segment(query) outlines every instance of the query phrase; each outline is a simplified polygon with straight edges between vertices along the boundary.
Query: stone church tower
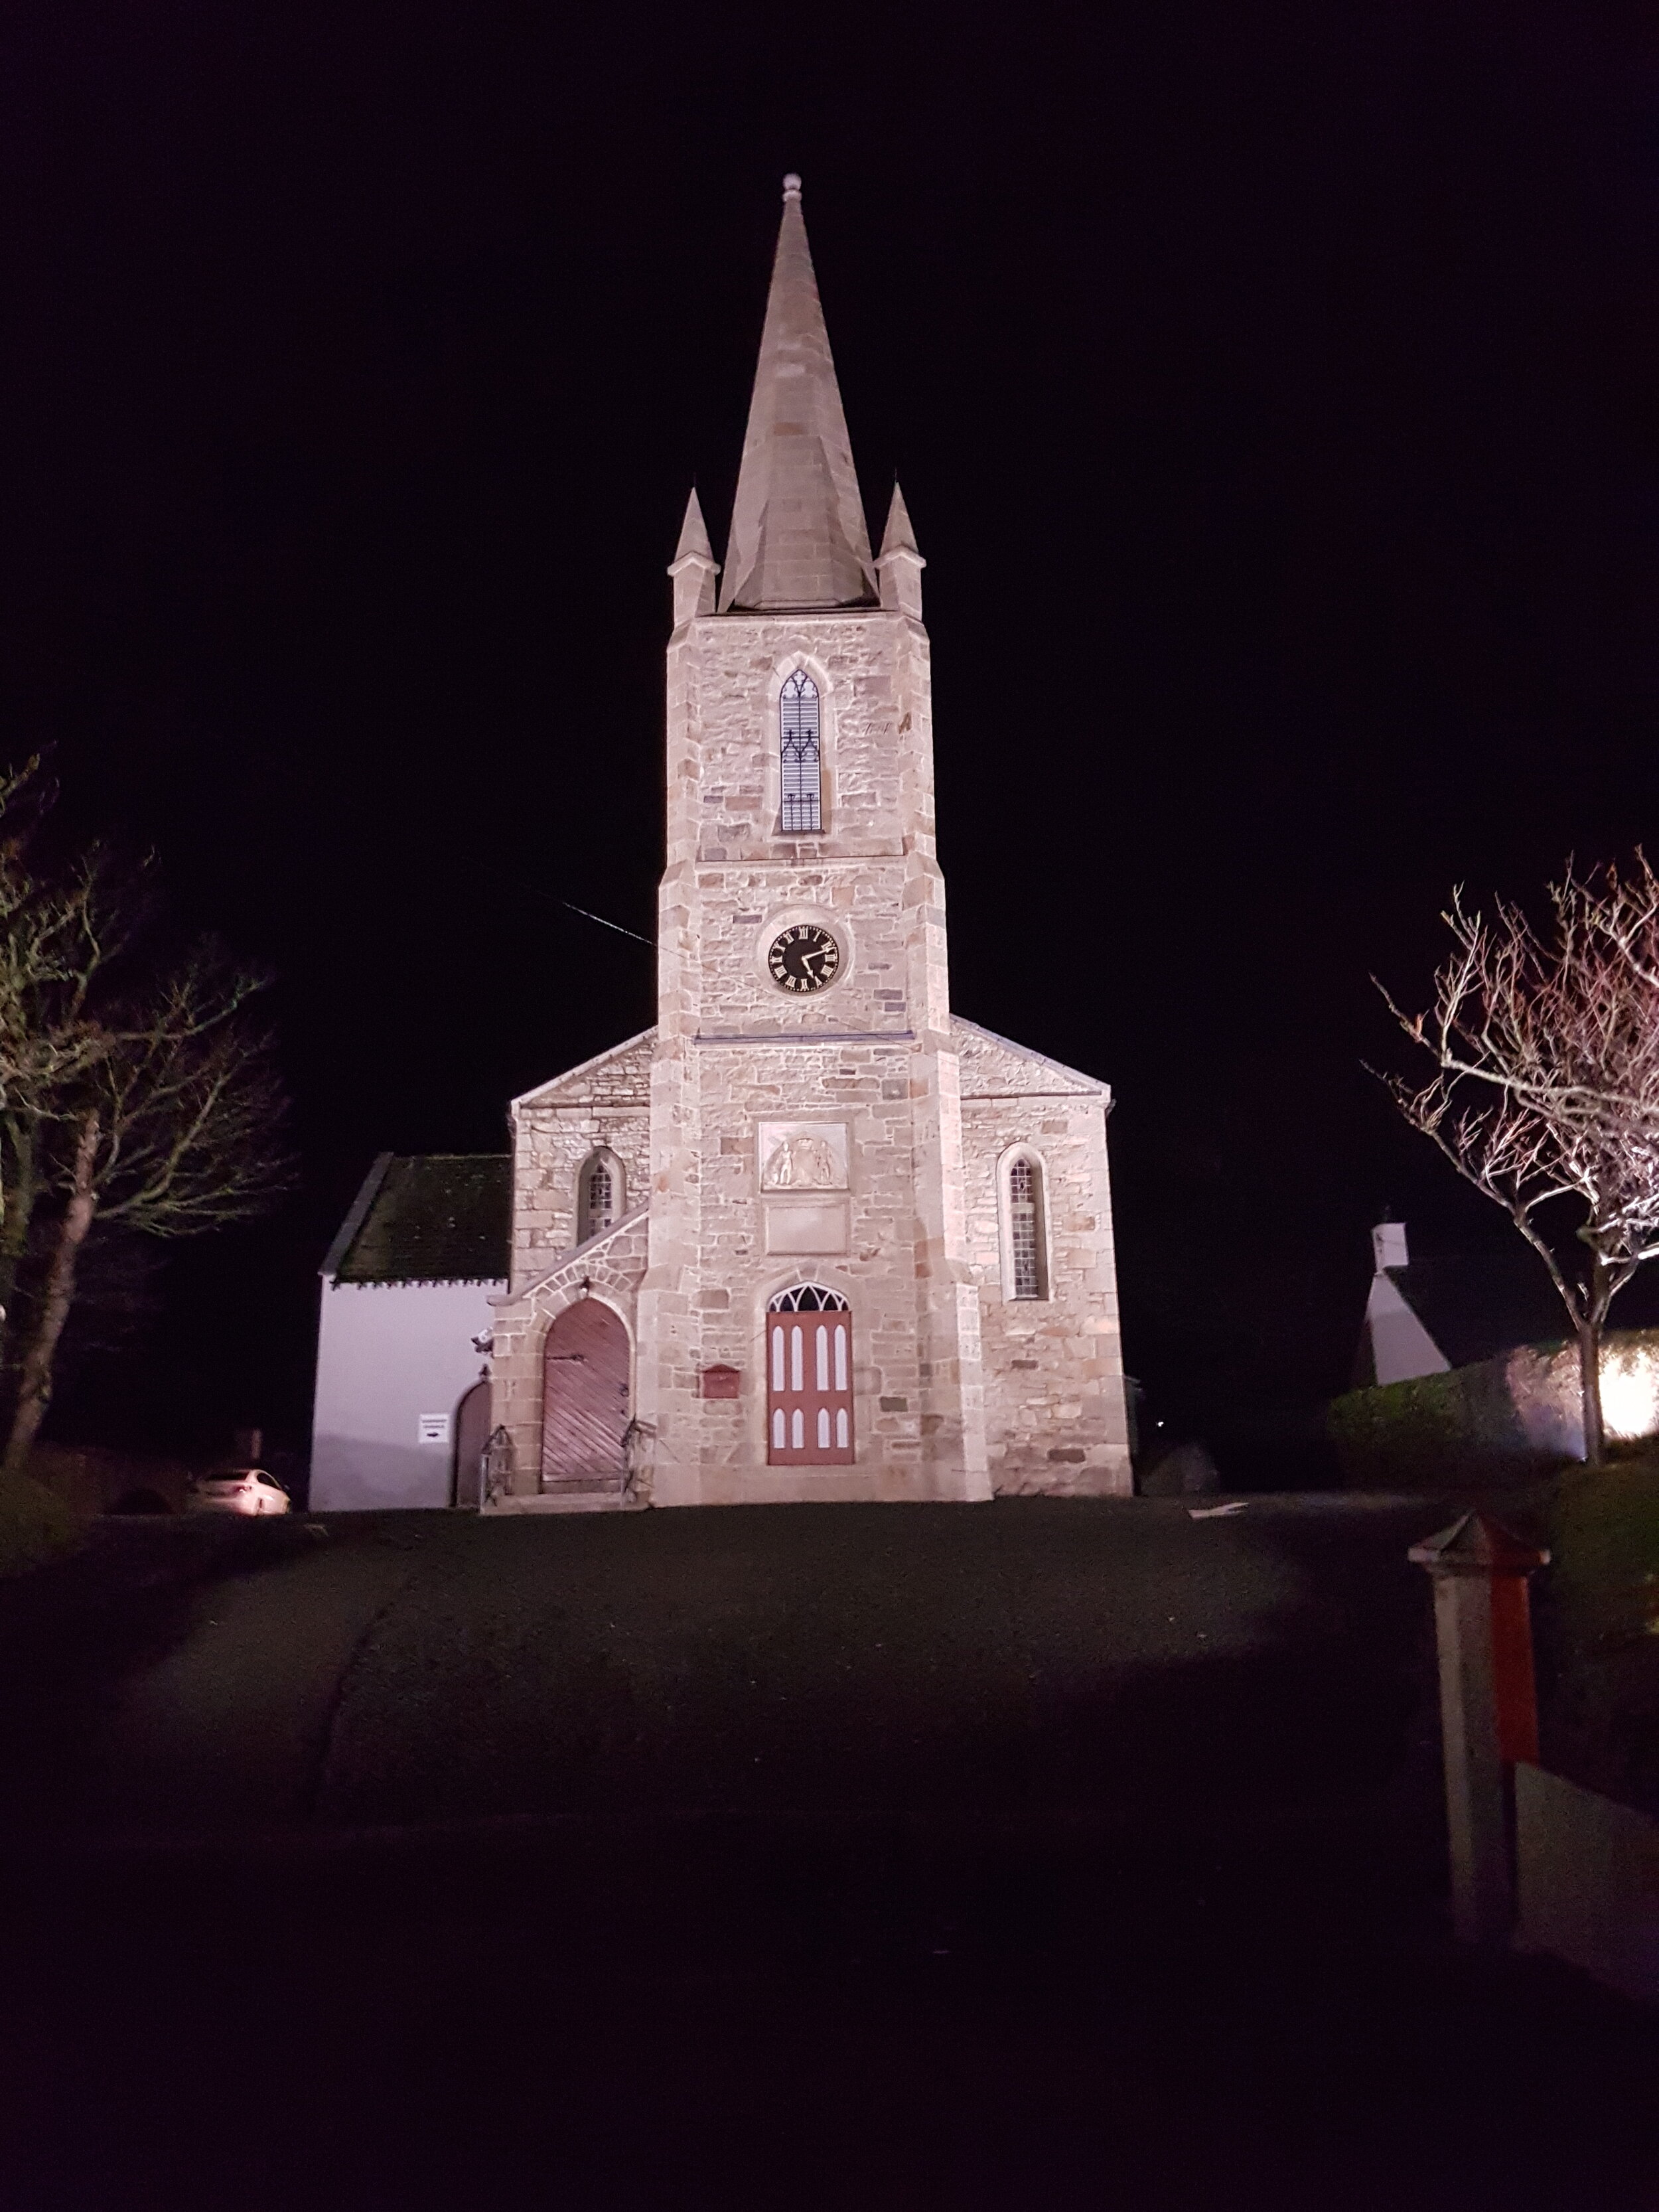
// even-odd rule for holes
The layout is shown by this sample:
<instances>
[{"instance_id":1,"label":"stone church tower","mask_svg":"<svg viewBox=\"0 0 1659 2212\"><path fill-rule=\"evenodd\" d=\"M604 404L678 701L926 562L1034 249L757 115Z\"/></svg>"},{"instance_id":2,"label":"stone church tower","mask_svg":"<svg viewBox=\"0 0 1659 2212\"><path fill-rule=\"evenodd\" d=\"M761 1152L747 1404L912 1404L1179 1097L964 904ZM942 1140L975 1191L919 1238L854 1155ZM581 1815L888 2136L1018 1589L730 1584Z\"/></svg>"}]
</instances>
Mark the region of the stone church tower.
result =
<instances>
[{"instance_id":1,"label":"stone church tower","mask_svg":"<svg viewBox=\"0 0 1659 2212\"><path fill-rule=\"evenodd\" d=\"M936 858L929 648L921 618L921 557L897 488L873 558L802 217L799 179L789 179L723 574L692 494L673 565L673 629L667 652L667 849L659 907L657 1026L514 1102L511 1283L495 1304L492 1411L508 1506L604 1504L649 1495L658 1505L821 1499L987 1499L995 1492L1122 1493L1130 1485L1108 1185L1105 1085L951 1015L944 885Z\"/></svg>"}]
</instances>

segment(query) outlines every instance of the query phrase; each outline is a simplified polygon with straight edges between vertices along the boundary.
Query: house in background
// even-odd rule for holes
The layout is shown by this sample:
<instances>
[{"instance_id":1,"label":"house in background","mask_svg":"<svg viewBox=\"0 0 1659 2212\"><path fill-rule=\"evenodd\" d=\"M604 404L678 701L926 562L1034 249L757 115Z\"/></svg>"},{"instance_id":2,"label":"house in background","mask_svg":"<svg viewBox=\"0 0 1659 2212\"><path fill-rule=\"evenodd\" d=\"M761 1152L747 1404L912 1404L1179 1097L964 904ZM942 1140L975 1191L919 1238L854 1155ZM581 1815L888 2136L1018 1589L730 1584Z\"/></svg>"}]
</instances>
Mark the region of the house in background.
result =
<instances>
[{"instance_id":1,"label":"house in background","mask_svg":"<svg viewBox=\"0 0 1659 2212\"><path fill-rule=\"evenodd\" d=\"M1410 1258L1404 1224L1386 1220L1373 1230L1375 1270L1361 1329L1355 1379L1357 1390L1445 1375L1446 1389L1433 1397L1434 1449L1449 1455L1446 1472L1547 1465L1583 1455L1578 1349L1562 1304L1540 1259L1517 1237L1509 1248L1422 1260ZM1602 1346L1601 1386L1607 1433L1616 1443L1659 1436L1659 1270L1658 1267L1640 1271L1620 1296ZM1399 1434L1391 1448L1386 1422L1364 1449L1423 1450L1425 1438Z\"/></svg>"},{"instance_id":2,"label":"house in background","mask_svg":"<svg viewBox=\"0 0 1659 2212\"><path fill-rule=\"evenodd\" d=\"M1409 1265L1405 1224L1385 1220L1372 1230L1375 1272L1365 1310L1357 1377L1361 1384L1384 1384L1449 1370L1450 1364L1406 1294L1402 1283Z\"/></svg>"},{"instance_id":3,"label":"house in background","mask_svg":"<svg viewBox=\"0 0 1659 2212\"><path fill-rule=\"evenodd\" d=\"M1516 1239L1513 1250L1411 1260L1405 1223L1385 1219L1372 1230L1375 1270L1366 1304L1355 1375L1357 1386L1384 1385L1479 1364L1523 1346L1555 1342L1568 1334L1567 1316L1539 1260Z\"/></svg>"},{"instance_id":4,"label":"house in background","mask_svg":"<svg viewBox=\"0 0 1659 2212\"><path fill-rule=\"evenodd\" d=\"M479 1466L490 1430L489 1384L483 1378L493 1317L490 1299L507 1287L511 1209L511 1161L506 1155L397 1156L378 1157L323 1264L309 1503L317 1510L478 1504Z\"/></svg>"}]
</instances>

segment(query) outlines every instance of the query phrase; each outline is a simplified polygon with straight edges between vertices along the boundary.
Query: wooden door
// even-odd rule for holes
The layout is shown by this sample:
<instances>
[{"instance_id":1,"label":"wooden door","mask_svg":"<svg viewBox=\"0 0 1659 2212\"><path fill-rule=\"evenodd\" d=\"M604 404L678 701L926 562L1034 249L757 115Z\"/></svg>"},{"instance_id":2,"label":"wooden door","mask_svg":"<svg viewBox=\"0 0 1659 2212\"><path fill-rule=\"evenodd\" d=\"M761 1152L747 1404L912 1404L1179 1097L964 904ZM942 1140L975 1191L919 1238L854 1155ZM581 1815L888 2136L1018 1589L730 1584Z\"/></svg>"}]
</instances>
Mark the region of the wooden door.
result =
<instances>
[{"instance_id":1,"label":"wooden door","mask_svg":"<svg viewBox=\"0 0 1659 2212\"><path fill-rule=\"evenodd\" d=\"M452 1504L459 1507L476 1509L481 1505L483 1492L483 1460L490 1436L491 1394L489 1382L481 1378L461 1397L454 1420L455 1455L452 1486Z\"/></svg>"},{"instance_id":2,"label":"wooden door","mask_svg":"<svg viewBox=\"0 0 1659 2212\"><path fill-rule=\"evenodd\" d=\"M549 1329L544 1346L541 1486L544 1490L604 1488L624 1474L623 1437L629 1424L629 1347L626 1330L619 1316L599 1299L585 1297L562 1313Z\"/></svg>"},{"instance_id":3,"label":"wooden door","mask_svg":"<svg viewBox=\"0 0 1659 2212\"><path fill-rule=\"evenodd\" d=\"M851 1316L845 1305L829 1310L773 1311L768 1314L768 1460L773 1465L846 1465L854 1463Z\"/></svg>"}]
</instances>

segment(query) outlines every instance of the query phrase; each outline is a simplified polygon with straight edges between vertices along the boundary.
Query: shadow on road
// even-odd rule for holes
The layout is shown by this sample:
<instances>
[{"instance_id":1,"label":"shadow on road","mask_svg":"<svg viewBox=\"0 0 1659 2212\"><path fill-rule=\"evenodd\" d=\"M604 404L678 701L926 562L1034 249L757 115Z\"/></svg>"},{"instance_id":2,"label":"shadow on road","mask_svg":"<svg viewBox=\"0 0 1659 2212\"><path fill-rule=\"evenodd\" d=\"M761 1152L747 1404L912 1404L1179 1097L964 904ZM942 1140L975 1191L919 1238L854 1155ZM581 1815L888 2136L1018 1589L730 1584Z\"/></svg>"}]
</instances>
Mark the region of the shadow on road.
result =
<instances>
[{"instance_id":1,"label":"shadow on road","mask_svg":"<svg viewBox=\"0 0 1659 2212\"><path fill-rule=\"evenodd\" d=\"M1337 1513L1293 1502L1200 1527L1176 1509L654 1516L604 1522L361 1524L262 1573L199 1577L106 1668L97 1726L82 1731L73 1820L13 1825L0 1928L10 2193L28 2211L452 2204L948 2206L1634 2208L1659 2204L1659 2029L1542 1962L1459 1958L1445 1942L1425 1589L1402 1553L1436 1519L1435 1504Z\"/></svg>"}]
</instances>

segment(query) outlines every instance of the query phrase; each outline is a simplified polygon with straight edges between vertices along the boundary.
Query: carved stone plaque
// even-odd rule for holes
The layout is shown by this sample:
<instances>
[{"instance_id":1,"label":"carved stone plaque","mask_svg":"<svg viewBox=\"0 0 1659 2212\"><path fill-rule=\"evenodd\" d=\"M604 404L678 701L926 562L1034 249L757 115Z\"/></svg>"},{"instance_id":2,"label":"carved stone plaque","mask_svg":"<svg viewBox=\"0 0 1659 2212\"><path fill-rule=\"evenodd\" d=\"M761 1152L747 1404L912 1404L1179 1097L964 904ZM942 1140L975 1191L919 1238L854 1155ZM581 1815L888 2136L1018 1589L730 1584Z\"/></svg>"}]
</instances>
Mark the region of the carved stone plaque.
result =
<instances>
[{"instance_id":1,"label":"carved stone plaque","mask_svg":"<svg viewBox=\"0 0 1659 2212\"><path fill-rule=\"evenodd\" d=\"M762 1121L757 1128L760 1185L763 1193L845 1190L848 1188L848 1145L847 1124L796 1121Z\"/></svg>"}]
</instances>

